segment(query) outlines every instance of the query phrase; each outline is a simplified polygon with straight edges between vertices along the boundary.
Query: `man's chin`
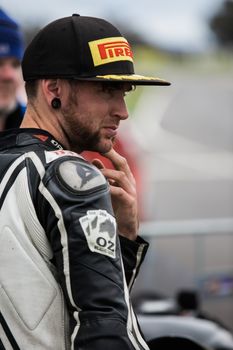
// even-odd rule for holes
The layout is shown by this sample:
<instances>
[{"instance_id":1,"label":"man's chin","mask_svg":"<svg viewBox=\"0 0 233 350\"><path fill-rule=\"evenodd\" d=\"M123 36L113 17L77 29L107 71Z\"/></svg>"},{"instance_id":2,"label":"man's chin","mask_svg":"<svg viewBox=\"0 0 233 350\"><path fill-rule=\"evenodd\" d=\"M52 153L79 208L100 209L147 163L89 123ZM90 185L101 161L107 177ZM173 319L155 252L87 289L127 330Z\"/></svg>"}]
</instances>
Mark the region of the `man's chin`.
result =
<instances>
[{"instance_id":1,"label":"man's chin","mask_svg":"<svg viewBox=\"0 0 233 350\"><path fill-rule=\"evenodd\" d=\"M99 153L104 154L108 152L113 148L113 144L110 144L103 147L100 147L98 151Z\"/></svg>"},{"instance_id":2,"label":"man's chin","mask_svg":"<svg viewBox=\"0 0 233 350\"><path fill-rule=\"evenodd\" d=\"M114 144L114 140L110 139L109 139L107 140L106 140L102 142L97 145L95 151L100 152L98 153L104 154L108 152L112 149Z\"/></svg>"}]
</instances>

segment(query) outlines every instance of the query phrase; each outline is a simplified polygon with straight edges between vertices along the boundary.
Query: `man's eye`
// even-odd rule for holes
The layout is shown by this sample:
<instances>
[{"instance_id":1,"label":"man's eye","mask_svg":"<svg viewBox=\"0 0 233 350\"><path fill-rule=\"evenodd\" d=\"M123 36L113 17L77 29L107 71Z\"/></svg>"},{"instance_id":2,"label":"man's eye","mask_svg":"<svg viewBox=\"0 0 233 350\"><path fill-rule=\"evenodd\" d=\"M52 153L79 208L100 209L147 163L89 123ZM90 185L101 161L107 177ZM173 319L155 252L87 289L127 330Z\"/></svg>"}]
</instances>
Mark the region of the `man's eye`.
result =
<instances>
[{"instance_id":1,"label":"man's eye","mask_svg":"<svg viewBox=\"0 0 233 350\"><path fill-rule=\"evenodd\" d=\"M102 84L103 91L105 91L111 93L115 91L121 90L122 88L122 84L120 83L112 83L106 82Z\"/></svg>"},{"instance_id":2,"label":"man's eye","mask_svg":"<svg viewBox=\"0 0 233 350\"><path fill-rule=\"evenodd\" d=\"M129 95L128 94L128 93L135 89L134 88L132 85L128 85L126 86L123 84L119 83L115 84L105 83L102 86L102 91L110 95L111 95L116 92L121 92L123 96Z\"/></svg>"},{"instance_id":3,"label":"man's eye","mask_svg":"<svg viewBox=\"0 0 233 350\"><path fill-rule=\"evenodd\" d=\"M113 92L117 91L117 89L113 87L110 87L105 90L105 91L110 94L115 93Z\"/></svg>"},{"instance_id":4,"label":"man's eye","mask_svg":"<svg viewBox=\"0 0 233 350\"><path fill-rule=\"evenodd\" d=\"M117 88L113 86L103 86L103 90L102 88L103 92L110 93L111 93L117 90Z\"/></svg>"}]
</instances>

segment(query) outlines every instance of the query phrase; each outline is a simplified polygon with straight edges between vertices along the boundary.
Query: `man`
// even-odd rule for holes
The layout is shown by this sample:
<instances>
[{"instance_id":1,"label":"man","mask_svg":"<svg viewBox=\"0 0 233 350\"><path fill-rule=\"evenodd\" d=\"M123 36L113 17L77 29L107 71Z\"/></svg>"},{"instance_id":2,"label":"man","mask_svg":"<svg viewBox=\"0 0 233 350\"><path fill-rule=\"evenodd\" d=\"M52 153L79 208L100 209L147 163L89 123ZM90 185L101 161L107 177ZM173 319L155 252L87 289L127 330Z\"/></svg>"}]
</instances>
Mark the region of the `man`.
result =
<instances>
[{"instance_id":1,"label":"man","mask_svg":"<svg viewBox=\"0 0 233 350\"><path fill-rule=\"evenodd\" d=\"M17 23L11 18L0 8L0 131L20 126L25 111L25 107L17 100L17 93L21 83L23 83L21 75L21 69L20 65L23 53L23 40L21 31Z\"/></svg>"},{"instance_id":2,"label":"man","mask_svg":"<svg viewBox=\"0 0 233 350\"><path fill-rule=\"evenodd\" d=\"M164 85L170 84L160 79L143 77L134 74L132 52L128 43L114 26L102 19L74 15L53 22L41 30L26 49L22 63L23 74L26 85L28 104L21 128L2 133L0 139L0 261L2 342L6 349L60 349L90 350L107 349L116 350L149 349L140 333L130 302L129 293L147 249L147 243L138 236L138 218L135 182L126 161L111 148L120 122L128 117L124 96L132 88L132 84ZM95 166L78 155L84 150L93 150L105 154L113 163L116 169L105 169L99 160L94 160Z\"/></svg>"},{"instance_id":3,"label":"man","mask_svg":"<svg viewBox=\"0 0 233 350\"><path fill-rule=\"evenodd\" d=\"M201 296L196 289L182 289L177 291L176 297L177 309L178 315L182 316L193 317L210 321L217 324L221 327L225 329L230 331L225 324L224 324L218 319L213 317L207 313L203 311L202 312L201 303Z\"/></svg>"}]
</instances>

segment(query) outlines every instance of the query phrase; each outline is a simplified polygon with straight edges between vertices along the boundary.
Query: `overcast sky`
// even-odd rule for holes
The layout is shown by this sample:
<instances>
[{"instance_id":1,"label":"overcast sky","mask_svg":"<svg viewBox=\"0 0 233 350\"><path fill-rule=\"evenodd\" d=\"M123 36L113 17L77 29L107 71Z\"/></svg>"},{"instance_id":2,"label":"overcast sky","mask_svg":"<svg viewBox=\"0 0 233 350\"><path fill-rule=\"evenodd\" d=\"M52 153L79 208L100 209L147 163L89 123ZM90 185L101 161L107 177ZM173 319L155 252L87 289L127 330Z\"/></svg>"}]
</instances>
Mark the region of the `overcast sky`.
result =
<instances>
[{"instance_id":1,"label":"overcast sky","mask_svg":"<svg viewBox=\"0 0 233 350\"><path fill-rule=\"evenodd\" d=\"M122 22L124 26L128 25L130 29L136 31L145 36L148 40L171 48L184 49L203 49L207 48L210 42L210 34L207 24L207 18L222 4L223 0L137 0L118 0L116 1L106 0L25 0L1 0L1 7L18 20L18 22L25 26L31 23L40 25L42 26L55 19L69 15L73 13L79 13L83 15L102 17L116 24Z\"/></svg>"}]
</instances>

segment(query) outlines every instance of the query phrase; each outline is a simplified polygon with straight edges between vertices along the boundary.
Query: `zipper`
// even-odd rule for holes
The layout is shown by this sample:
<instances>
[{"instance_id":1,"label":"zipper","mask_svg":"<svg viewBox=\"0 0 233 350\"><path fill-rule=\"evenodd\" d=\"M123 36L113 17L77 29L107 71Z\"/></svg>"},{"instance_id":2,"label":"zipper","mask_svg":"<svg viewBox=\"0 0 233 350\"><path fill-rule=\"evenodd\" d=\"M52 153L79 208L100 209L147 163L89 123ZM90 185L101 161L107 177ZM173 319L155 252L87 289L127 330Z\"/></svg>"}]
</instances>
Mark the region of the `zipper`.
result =
<instances>
[{"instance_id":1,"label":"zipper","mask_svg":"<svg viewBox=\"0 0 233 350\"><path fill-rule=\"evenodd\" d=\"M65 350L69 350L70 348L70 342L69 325L69 321L68 312L66 306L62 289L60 285L58 284L59 289L60 293L62 308L62 326L64 342L64 348Z\"/></svg>"}]
</instances>

